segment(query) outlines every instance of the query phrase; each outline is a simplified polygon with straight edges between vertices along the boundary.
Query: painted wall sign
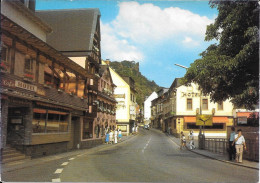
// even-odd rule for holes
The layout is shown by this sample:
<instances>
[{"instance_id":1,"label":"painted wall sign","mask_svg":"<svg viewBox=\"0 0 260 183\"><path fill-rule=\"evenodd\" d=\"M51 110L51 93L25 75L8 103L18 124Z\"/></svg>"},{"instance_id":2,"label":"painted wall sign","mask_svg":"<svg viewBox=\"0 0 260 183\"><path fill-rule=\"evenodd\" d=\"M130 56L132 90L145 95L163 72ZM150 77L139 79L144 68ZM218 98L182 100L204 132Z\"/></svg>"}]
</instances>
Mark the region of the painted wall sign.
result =
<instances>
[{"instance_id":1,"label":"painted wall sign","mask_svg":"<svg viewBox=\"0 0 260 183\"><path fill-rule=\"evenodd\" d=\"M15 82L15 86L19 88L21 88L27 90L36 92L37 90L37 86L29 84L19 81L16 80Z\"/></svg>"},{"instance_id":2,"label":"painted wall sign","mask_svg":"<svg viewBox=\"0 0 260 183\"><path fill-rule=\"evenodd\" d=\"M181 95L181 97L200 97L200 93L191 92L187 93L188 92L182 92ZM201 95L205 97L207 96L203 95Z\"/></svg>"},{"instance_id":3,"label":"painted wall sign","mask_svg":"<svg viewBox=\"0 0 260 183\"><path fill-rule=\"evenodd\" d=\"M6 79L2 79L1 81L1 85L7 86L10 87L15 87L15 81L13 80Z\"/></svg>"},{"instance_id":4,"label":"painted wall sign","mask_svg":"<svg viewBox=\"0 0 260 183\"><path fill-rule=\"evenodd\" d=\"M125 94L114 94L114 98L125 98Z\"/></svg>"}]
</instances>

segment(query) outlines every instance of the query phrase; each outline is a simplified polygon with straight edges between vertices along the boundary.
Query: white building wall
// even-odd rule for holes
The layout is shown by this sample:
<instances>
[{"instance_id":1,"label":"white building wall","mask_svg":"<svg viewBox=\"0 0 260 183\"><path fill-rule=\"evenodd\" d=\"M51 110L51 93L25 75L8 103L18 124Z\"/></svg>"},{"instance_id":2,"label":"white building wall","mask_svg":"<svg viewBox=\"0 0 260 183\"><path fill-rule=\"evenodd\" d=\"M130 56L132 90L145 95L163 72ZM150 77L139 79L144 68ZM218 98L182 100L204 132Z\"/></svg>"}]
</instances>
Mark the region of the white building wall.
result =
<instances>
[{"instance_id":1,"label":"white building wall","mask_svg":"<svg viewBox=\"0 0 260 183\"><path fill-rule=\"evenodd\" d=\"M25 29L43 41L46 42L46 32L38 25L30 19L30 18L20 11L19 11L10 4L7 2L3 0L1 0L1 14L2 14Z\"/></svg>"},{"instance_id":2,"label":"white building wall","mask_svg":"<svg viewBox=\"0 0 260 183\"><path fill-rule=\"evenodd\" d=\"M192 83L190 87L184 86L183 85L177 88L176 99L176 104L177 102L176 109L176 115L186 115L184 116L192 115L192 116L196 115L196 111L197 107L199 110L200 106L200 99L199 94L200 96L200 92L198 89L198 85ZM212 114L212 109L215 108L215 116L231 116L233 115L232 110L233 112L233 104L229 101L231 100L227 100L223 102L223 110L218 110L218 104L213 102L210 102L210 97L208 96L202 96L201 99L208 99L208 110L202 110L202 114ZM187 99L190 99L188 98L192 99L192 110L187 110Z\"/></svg>"},{"instance_id":3,"label":"white building wall","mask_svg":"<svg viewBox=\"0 0 260 183\"><path fill-rule=\"evenodd\" d=\"M145 100L144 105L144 118L145 120L149 120L151 117L151 105L152 105L151 101L158 97L158 94L155 92L154 92Z\"/></svg>"}]
</instances>

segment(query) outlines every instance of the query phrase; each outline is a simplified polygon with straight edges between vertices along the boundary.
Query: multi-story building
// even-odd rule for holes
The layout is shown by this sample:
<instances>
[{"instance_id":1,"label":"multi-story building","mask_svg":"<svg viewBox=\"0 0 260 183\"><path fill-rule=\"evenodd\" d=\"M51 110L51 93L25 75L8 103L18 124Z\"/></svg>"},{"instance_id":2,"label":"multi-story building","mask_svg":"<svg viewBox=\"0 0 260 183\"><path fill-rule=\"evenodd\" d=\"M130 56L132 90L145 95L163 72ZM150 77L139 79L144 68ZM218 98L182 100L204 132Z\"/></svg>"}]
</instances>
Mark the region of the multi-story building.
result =
<instances>
[{"instance_id":1,"label":"multi-story building","mask_svg":"<svg viewBox=\"0 0 260 183\"><path fill-rule=\"evenodd\" d=\"M108 65L102 65L101 64L99 73L100 75L98 90L98 94L97 98L98 104L98 109L97 116L95 119L94 124L96 124L96 128L94 129L98 132L95 134L97 134L96 138L105 138L105 131L111 130L115 130L116 126L116 103L117 103L114 97L114 90L116 86L116 85L113 84L112 79Z\"/></svg>"},{"instance_id":2,"label":"multi-story building","mask_svg":"<svg viewBox=\"0 0 260 183\"><path fill-rule=\"evenodd\" d=\"M152 121L150 119L151 117L151 112L152 100L153 100L158 97L157 93L155 92L154 92L149 96L148 96L144 102L144 121L147 125L148 124Z\"/></svg>"},{"instance_id":3,"label":"multi-story building","mask_svg":"<svg viewBox=\"0 0 260 183\"><path fill-rule=\"evenodd\" d=\"M67 151L69 149L83 147L83 141L86 136L90 138L93 133L93 129L89 129L87 121L95 116L94 107L95 92L93 88L95 80L94 72L90 72L60 52L50 44L46 43L49 34L52 30L51 26L47 24L34 13L35 1L7 1L3 0L1 3L1 73L1 149L10 145L33 157L38 156ZM91 37L95 33L98 26L95 24L91 34L84 36ZM53 34L57 33L55 28Z\"/></svg>"},{"instance_id":4,"label":"multi-story building","mask_svg":"<svg viewBox=\"0 0 260 183\"><path fill-rule=\"evenodd\" d=\"M225 137L226 135L227 127L233 125L233 104L228 100L224 101L220 103L215 103L210 101L210 97L202 95L199 89L198 90L198 85L193 83L189 86L184 86L179 83L180 78L176 78L173 83L168 92L167 103L165 100L165 110L164 114L165 118L164 120L165 126L165 130L167 130L167 127L171 127L171 132L178 137L182 130L186 134L188 134L190 130L193 130L196 137L199 133L200 127L196 125L196 114L204 114L213 115L213 126L205 126L205 137Z\"/></svg>"},{"instance_id":5,"label":"multi-story building","mask_svg":"<svg viewBox=\"0 0 260 183\"><path fill-rule=\"evenodd\" d=\"M80 147L87 147L101 143L102 143L102 138L97 138L98 127L94 120L97 116L97 99L99 75L99 65L101 64L100 35L100 14L99 9L67 9L63 10L51 10L37 11L37 15L53 27L53 32L47 36L47 43L62 53L83 69L90 75L84 79L73 74L68 74L68 79L71 80L73 79L82 86L78 87L75 85L69 90L73 93L77 90L82 90L87 89L87 98L89 109L81 120L79 116L73 118L75 122L75 129L79 130ZM87 84L87 87L82 87Z\"/></svg>"},{"instance_id":6,"label":"multi-story building","mask_svg":"<svg viewBox=\"0 0 260 183\"><path fill-rule=\"evenodd\" d=\"M117 128L121 129L123 135L127 135L132 132L132 126L133 128L136 124L136 109L137 105L136 100L136 95L135 84L134 80L130 77L122 77L117 73L110 67L109 67L112 78L113 83L117 86L116 87L114 91L114 96L117 102L116 109L116 120ZM105 61L107 62L105 64L109 65L109 61Z\"/></svg>"},{"instance_id":7,"label":"multi-story building","mask_svg":"<svg viewBox=\"0 0 260 183\"><path fill-rule=\"evenodd\" d=\"M170 89L168 88L162 88L158 92L157 91L158 97L153 100L152 101L152 105L151 110L152 116L151 118L152 122L152 126L155 128L162 129L163 125L164 116L163 113L163 102L165 98L165 93Z\"/></svg>"}]
</instances>

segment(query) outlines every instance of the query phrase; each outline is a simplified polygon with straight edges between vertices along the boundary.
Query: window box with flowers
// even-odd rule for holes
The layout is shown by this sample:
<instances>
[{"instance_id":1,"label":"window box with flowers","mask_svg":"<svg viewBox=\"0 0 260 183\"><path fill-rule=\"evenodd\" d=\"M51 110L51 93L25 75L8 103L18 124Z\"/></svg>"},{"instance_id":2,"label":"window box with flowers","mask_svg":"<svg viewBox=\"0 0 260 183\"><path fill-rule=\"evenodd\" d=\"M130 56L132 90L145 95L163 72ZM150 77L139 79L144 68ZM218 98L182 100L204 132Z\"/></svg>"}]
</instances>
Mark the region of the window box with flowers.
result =
<instances>
[{"instance_id":1,"label":"window box with flowers","mask_svg":"<svg viewBox=\"0 0 260 183\"><path fill-rule=\"evenodd\" d=\"M48 81L46 81L44 85L44 87L49 88L53 87L53 83Z\"/></svg>"},{"instance_id":2,"label":"window box with flowers","mask_svg":"<svg viewBox=\"0 0 260 183\"><path fill-rule=\"evenodd\" d=\"M31 73L26 72L24 75L24 80L27 80L32 81L34 79L34 75Z\"/></svg>"},{"instance_id":3,"label":"window box with flowers","mask_svg":"<svg viewBox=\"0 0 260 183\"><path fill-rule=\"evenodd\" d=\"M9 68L9 63L4 61L2 61L0 65L1 72L7 72Z\"/></svg>"}]
</instances>

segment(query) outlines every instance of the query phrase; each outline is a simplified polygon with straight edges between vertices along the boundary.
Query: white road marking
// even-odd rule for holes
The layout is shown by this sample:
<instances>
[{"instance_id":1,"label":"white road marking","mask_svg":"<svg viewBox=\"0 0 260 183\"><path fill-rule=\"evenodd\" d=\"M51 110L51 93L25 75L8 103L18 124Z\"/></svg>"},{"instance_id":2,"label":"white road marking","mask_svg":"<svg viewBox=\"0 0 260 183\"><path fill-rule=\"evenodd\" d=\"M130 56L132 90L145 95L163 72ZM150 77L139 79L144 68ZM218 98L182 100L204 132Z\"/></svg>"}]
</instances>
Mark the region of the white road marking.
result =
<instances>
[{"instance_id":1,"label":"white road marking","mask_svg":"<svg viewBox=\"0 0 260 183\"><path fill-rule=\"evenodd\" d=\"M58 174L62 172L64 170L62 169L57 169L55 172L55 174Z\"/></svg>"},{"instance_id":2,"label":"white road marking","mask_svg":"<svg viewBox=\"0 0 260 183\"><path fill-rule=\"evenodd\" d=\"M60 165L64 166L67 165L69 162L65 162Z\"/></svg>"},{"instance_id":3,"label":"white road marking","mask_svg":"<svg viewBox=\"0 0 260 183\"><path fill-rule=\"evenodd\" d=\"M61 182L60 178L56 178L58 179L52 179L52 182Z\"/></svg>"},{"instance_id":4,"label":"white road marking","mask_svg":"<svg viewBox=\"0 0 260 183\"><path fill-rule=\"evenodd\" d=\"M68 160L74 160L76 158L71 158Z\"/></svg>"},{"instance_id":5,"label":"white road marking","mask_svg":"<svg viewBox=\"0 0 260 183\"><path fill-rule=\"evenodd\" d=\"M142 151L143 154L145 149L146 149L150 142L151 138L151 136L149 140L147 143L144 147Z\"/></svg>"}]
</instances>

